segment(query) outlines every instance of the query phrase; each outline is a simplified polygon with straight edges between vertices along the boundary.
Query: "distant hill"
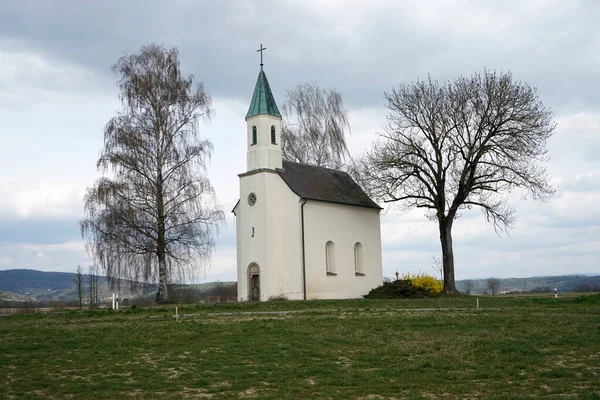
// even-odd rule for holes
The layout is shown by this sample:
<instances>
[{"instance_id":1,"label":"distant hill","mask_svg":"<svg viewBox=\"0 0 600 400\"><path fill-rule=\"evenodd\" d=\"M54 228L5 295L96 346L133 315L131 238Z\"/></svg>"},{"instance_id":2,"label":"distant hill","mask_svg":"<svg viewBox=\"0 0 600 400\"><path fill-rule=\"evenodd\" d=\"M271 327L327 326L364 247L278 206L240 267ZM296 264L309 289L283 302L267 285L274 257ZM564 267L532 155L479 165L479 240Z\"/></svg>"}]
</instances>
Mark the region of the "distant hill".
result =
<instances>
[{"instance_id":1,"label":"distant hill","mask_svg":"<svg viewBox=\"0 0 600 400\"><path fill-rule=\"evenodd\" d=\"M59 290L74 289L75 285L73 281L74 273L54 272L49 272L27 269L14 269L10 270L4 270L0 271L0 290L21 294L28 292L37 292L41 290ZM106 282L106 277L102 276L98 281L102 283Z\"/></svg>"},{"instance_id":2,"label":"distant hill","mask_svg":"<svg viewBox=\"0 0 600 400\"><path fill-rule=\"evenodd\" d=\"M56 272L49 272L27 269L0 270L0 299L20 301L26 300L47 301L75 301L77 298L77 294L74 281L74 273ZM99 291L102 296L106 296L108 292L108 279L104 276L98 277ZM87 275L84 275L84 285L87 289Z\"/></svg>"}]
</instances>

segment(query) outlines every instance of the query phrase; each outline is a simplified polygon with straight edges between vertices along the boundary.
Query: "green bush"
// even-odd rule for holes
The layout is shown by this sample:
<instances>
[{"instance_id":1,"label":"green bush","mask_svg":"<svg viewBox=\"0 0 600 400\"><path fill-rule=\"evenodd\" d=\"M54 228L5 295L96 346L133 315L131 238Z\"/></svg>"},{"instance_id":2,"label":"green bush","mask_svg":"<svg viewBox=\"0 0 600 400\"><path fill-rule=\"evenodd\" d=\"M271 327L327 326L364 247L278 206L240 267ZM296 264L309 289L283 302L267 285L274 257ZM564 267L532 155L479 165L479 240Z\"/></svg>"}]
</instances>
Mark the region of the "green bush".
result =
<instances>
[{"instance_id":1,"label":"green bush","mask_svg":"<svg viewBox=\"0 0 600 400\"><path fill-rule=\"evenodd\" d=\"M414 298L437 297L438 294L420 287L415 287L409 279L402 279L390 282L385 282L380 286L371 290L368 294L363 296L364 298L371 299L384 299L407 298Z\"/></svg>"}]
</instances>

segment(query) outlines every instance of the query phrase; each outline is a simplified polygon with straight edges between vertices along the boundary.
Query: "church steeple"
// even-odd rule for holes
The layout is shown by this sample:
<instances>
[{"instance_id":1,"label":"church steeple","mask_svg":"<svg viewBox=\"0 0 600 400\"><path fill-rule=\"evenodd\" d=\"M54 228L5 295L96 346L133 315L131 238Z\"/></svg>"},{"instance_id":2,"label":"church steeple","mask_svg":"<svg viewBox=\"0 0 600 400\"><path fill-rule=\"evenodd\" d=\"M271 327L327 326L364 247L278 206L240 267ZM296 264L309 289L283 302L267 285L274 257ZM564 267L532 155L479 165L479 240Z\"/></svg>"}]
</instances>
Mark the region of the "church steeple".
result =
<instances>
[{"instance_id":1,"label":"church steeple","mask_svg":"<svg viewBox=\"0 0 600 400\"><path fill-rule=\"evenodd\" d=\"M266 49L262 47L257 51L261 52L261 67L256 84L250 106L245 118L247 125L247 139L248 143L247 154L247 165L248 171L260 169L269 169L273 170L282 168L281 135L281 120L282 118L272 93L269 83L263 69L262 56L262 51Z\"/></svg>"},{"instance_id":2,"label":"church steeple","mask_svg":"<svg viewBox=\"0 0 600 400\"><path fill-rule=\"evenodd\" d=\"M269 115L281 118L281 115L278 109L265 73L261 66L250 106L245 119L258 115Z\"/></svg>"}]
</instances>

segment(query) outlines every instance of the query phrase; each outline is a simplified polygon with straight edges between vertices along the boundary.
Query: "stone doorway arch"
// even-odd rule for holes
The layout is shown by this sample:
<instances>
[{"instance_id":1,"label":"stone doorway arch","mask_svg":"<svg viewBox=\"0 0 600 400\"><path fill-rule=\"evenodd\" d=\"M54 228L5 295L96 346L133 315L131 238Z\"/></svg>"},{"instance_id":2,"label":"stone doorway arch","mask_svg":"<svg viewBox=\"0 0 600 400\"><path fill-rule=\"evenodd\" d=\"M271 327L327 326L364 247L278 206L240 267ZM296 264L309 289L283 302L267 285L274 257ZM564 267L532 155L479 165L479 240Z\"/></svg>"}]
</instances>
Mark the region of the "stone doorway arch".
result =
<instances>
[{"instance_id":1,"label":"stone doorway arch","mask_svg":"<svg viewBox=\"0 0 600 400\"><path fill-rule=\"evenodd\" d=\"M257 263L252 263L248 268L248 301L260 301L261 296L260 293L260 269Z\"/></svg>"}]
</instances>

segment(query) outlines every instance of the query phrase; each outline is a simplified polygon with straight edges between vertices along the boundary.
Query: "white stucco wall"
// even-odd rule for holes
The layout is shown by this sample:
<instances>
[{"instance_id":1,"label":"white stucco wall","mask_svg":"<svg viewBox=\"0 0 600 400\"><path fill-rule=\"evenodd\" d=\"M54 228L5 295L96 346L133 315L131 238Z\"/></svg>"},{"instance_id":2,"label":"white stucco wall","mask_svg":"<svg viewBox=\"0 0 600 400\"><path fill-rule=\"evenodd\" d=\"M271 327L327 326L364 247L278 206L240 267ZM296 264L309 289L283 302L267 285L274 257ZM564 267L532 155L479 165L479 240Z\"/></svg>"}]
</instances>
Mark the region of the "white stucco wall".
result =
<instances>
[{"instance_id":1,"label":"white stucco wall","mask_svg":"<svg viewBox=\"0 0 600 400\"><path fill-rule=\"evenodd\" d=\"M303 295L300 213L301 199L292 192L275 171L262 171L240 177L240 202L236 208L236 230L238 257L238 301L247 301L249 296L249 288L248 267L253 263L259 264L260 272L261 301L267 300L271 296L284 294L289 300L302 299ZM255 206L250 206L247 201L249 193L256 193L257 199ZM252 237L252 228L254 228L254 237Z\"/></svg>"},{"instance_id":2,"label":"white stucco wall","mask_svg":"<svg viewBox=\"0 0 600 400\"><path fill-rule=\"evenodd\" d=\"M303 299L301 205L303 200L293 193L275 171L264 171L240 177L240 202L235 210L238 250L238 301L249 301L249 282L248 267L255 262L260 268L261 301L266 301L269 297L283 294L290 300ZM305 229L307 299L359 298L382 283L382 266L379 210L374 209L309 200L304 207ZM327 275L325 246L328 241L333 241L335 248L336 275ZM355 274L354 245L361 242L363 250L364 276ZM256 193L257 201L253 207L248 204L248 194Z\"/></svg>"},{"instance_id":3,"label":"white stucco wall","mask_svg":"<svg viewBox=\"0 0 600 400\"><path fill-rule=\"evenodd\" d=\"M380 222L379 210L375 209L308 200L304 209L305 217L305 232L307 295L307 299L324 299L357 298L365 294L382 283L382 268ZM327 275L325 246L328 241L333 241L335 248L336 276ZM364 276L355 276L354 245L358 242L363 245Z\"/></svg>"}]
</instances>

